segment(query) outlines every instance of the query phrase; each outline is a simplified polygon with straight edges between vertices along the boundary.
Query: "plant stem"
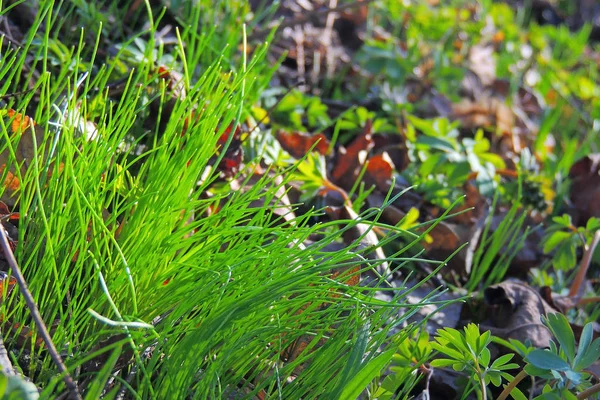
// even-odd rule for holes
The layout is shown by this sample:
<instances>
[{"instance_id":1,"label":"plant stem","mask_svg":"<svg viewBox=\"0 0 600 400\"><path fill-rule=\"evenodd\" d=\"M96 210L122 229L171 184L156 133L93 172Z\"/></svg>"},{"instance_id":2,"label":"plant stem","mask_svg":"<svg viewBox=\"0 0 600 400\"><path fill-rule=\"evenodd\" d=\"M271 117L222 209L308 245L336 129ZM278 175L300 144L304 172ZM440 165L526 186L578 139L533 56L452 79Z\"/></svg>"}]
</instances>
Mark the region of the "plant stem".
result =
<instances>
[{"instance_id":1,"label":"plant stem","mask_svg":"<svg viewBox=\"0 0 600 400\"><path fill-rule=\"evenodd\" d=\"M528 374L526 373L524 369L517 374L509 384L505 386L504 390L502 392L497 398L497 400L505 400L513 389L515 388L517 384L521 382Z\"/></svg>"},{"instance_id":2,"label":"plant stem","mask_svg":"<svg viewBox=\"0 0 600 400\"><path fill-rule=\"evenodd\" d=\"M484 376L480 376L480 381L482 396L482 400L487 400L487 396L486 389L485 381L483 377Z\"/></svg>"},{"instance_id":3,"label":"plant stem","mask_svg":"<svg viewBox=\"0 0 600 400\"><path fill-rule=\"evenodd\" d=\"M59 371L63 375L63 379L73 398L78 400L82 399L76 383L72 378L67 369L51 338L31 293L28 289L25 279L10 247L7 234L3 226L0 223L0 240L2 249L5 257L11 269L13 275L16 279L22 294L31 313L32 317L45 344L51 356Z\"/></svg>"},{"instance_id":4,"label":"plant stem","mask_svg":"<svg viewBox=\"0 0 600 400\"><path fill-rule=\"evenodd\" d=\"M600 383L597 384L585 390L578 394L576 395L577 399L585 399L595 394L600 393Z\"/></svg>"}]
</instances>

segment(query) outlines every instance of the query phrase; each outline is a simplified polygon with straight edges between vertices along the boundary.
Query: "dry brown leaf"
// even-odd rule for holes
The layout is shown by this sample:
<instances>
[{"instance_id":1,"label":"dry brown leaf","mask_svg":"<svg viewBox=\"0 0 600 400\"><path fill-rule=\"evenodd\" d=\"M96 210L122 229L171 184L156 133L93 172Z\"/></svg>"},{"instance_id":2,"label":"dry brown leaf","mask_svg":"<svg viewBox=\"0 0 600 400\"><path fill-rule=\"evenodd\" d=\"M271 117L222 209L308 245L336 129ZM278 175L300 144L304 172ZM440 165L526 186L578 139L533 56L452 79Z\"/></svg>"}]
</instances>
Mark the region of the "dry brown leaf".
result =
<instances>
[{"instance_id":1,"label":"dry brown leaf","mask_svg":"<svg viewBox=\"0 0 600 400\"><path fill-rule=\"evenodd\" d=\"M528 285L514 281L506 281L496 285L491 286L484 290L485 300L489 306L488 313L493 328L491 333L505 339L515 339L523 342L528 339L536 347L542 348L548 347L552 336L547 327L542 324L541 316L551 312L556 312L543 298L536 290Z\"/></svg>"}]
</instances>

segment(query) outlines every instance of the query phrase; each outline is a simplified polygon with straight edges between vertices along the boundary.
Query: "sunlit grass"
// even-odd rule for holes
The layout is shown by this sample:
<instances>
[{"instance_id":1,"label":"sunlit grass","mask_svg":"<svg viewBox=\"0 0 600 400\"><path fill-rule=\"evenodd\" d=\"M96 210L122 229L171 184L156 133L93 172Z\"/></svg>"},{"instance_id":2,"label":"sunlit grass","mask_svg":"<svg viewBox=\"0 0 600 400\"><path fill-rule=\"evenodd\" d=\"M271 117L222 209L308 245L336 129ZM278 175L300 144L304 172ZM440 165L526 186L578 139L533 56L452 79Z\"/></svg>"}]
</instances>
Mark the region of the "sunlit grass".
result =
<instances>
[{"instance_id":1,"label":"sunlit grass","mask_svg":"<svg viewBox=\"0 0 600 400\"><path fill-rule=\"evenodd\" d=\"M208 167L221 133L232 124L243 122L269 80L274 68L265 62L266 45L245 55L243 18L248 6L243 2L185 2L191 22L178 36L178 44L167 48L154 40L156 22L134 42L120 46L118 54L102 63L96 63L104 29L97 29L94 43L81 31L80 42L56 47L62 12L71 17L76 10L60 10L51 0L40 4L37 24L22 49L4 50L0 58L1 94L27 89L28 80L35 83L35 90L6 104L23 114L30 114L34 93L39 96L34 114L39 136L34 142L29 128L20 140L32 142L24 168L13 168L23 160L14 141L9 145L10 126L3 125L2 151L10 153L5 177L10 168L19 177L21 189L13 199L21 216L16 254L46 323L53 328L52 338L83 393L93 397L103 393L106 381L132 398L216 398L251 395L263 391L276 398L337 397L348 391L347 387L388 344L407 336L410 326L389 337L391 331L411 315L399 316L393 308L372 297L324 276L340 265L360 265L364 269L376 267L378 260L356 261L355 247L329 253L322 250L325 243L339 239L344 224L309 225L314 210L285 224L274 224L275 214L266 200L283 184L267 173L248 189L202 197L219 174ZM53 398L65 388L43 346L20 346L4 331L14 361L43 391L43 398ZM188 95L173 99L164 81L158 85L156 67L163 64L185 74L180 82ZM28 323L28 311L16 289L0 307L6 321ZM152 128L144 127L143 121L154 118L151 102L173 106L167 121L156 120ZM116 99L103 89L118 77L123 80L122 94ZM36 53L39 78L27 73L29 50ZM291 343L297 339L307 343L306 350L290 358ZM326 235L319 245L307 246L303 244L312 233ZM206 30L200 23L222 16L222 26ZM56 48L68 49L56 64ZM221 200L219 212L207 212ZM85 121L94 121L95 128L86 127Z\"/></svg>"}]
</instances>

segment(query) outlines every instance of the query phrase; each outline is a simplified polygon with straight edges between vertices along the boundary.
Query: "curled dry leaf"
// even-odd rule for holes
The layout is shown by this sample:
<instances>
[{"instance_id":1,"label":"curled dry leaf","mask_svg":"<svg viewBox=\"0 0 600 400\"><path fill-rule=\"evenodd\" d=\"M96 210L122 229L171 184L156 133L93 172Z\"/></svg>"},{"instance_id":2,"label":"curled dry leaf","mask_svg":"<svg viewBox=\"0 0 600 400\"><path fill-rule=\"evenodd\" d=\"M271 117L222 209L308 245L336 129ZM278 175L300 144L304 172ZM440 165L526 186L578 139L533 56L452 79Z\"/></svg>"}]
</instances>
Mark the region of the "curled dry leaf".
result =
<instances>
[{"instance_id":1,"label":"curled dry leaf","mask_svg":"<svg viewBox=\"0 0 600 400\"><path fill-rule=\"evenodd\" d=\"M239 125L233 129L233 124L230 124L220 136L217 142L217 148L219 152L226 151L216 168L224 178L229 179L235 176L239 172L243 162L242 131ZM215 162L218 156L213 156L211 163ZM229 146L223 150L229 140Z\"/></svg>"},{"instance_id":2,"label":"curled dry leaf","mask_svg":"<svg viewBox=\"0 0 600 400\"><path fill-rule=\"evenodd\" d=\"M303 157L312 149L322 155L327 155L328 153L330 143L325 136L321 133L314 135L309 135L305 133L297 132L292 132L278 131L276 137L283 149L289 153L294 158L299 159Z\"/></svg>"},{"instance_id":3,"label":"curled dry leaf","mask_svg":"<svg viewBox=\"0 0 600 400\"><path fill-rule=\"evenodd\" d=\"M383 206L385 198L385 196L378 192L374 192L366 199L368 207L373 208L378 208L382 210L381 221L389 225L395 226L406 216L406 212L400 209L396 206L392 204L384 208Z\"/></svg>"},{"instance_id":4,"label":"curled dry leaf","mask_svg":"<svg viewBox=\"0 0 600 400\"><path fill-rule=\"evenodd\" d=\"M463 190L466 197L464 202L457 207L455 212L459 212L464 211L464 212L452 218L452 222L462 224L471 225L477 221L481 216L486 206L486 199L482 196L477 188L474 184L468 182L463 185Z\"/></svg>"},{"instance_id":5,"label":"curled dry leaf","mask_svg":"<svg viewBox=\"0 0 600 400\"><path fill-rule=\"evenodd\" d=\"M373 135L373 143L374 141L373 153L377 154L385 152L389 157L394 168L398 172L402 171L411 163L405 138L402 134L394 133L392 134L381 134Z\"/></svg>"},{"instance_id":6,"label":"curled dry leaf","mask_svg":"<svg viewBox=\"0 0 600 400\"><path fill-rule=\"evenodd\" d=\"M530 89L521 86L517 91L513 97L513 103L514 107L518 107L530 117L534 117L540 115L542 111L541 103L537 95ZM511 81L504 79L496 79L490 86L492 93L505 99L508 97L511 91Z\"/></svg>"},{"instance_id":7,"label":"curled dry leaf","mask_svg":"<svg viewBox=\"0 0 600 400\"><path fill-rule=\"evenodd\" d=\"M540 316L555 311L534 288L516 281L507 281L488 287L484 292L484 298L489 307L487 314L492 325L492 334L507 339L511 338L521 341L530 340L533 346L541 348L548 347L552 336L547 327L542 324Z\"/></svg>"},{"instance_id":8,"label":"curled dry leaf","mask_svg":"<svg viewBox=\"0 0 600 400\"><path fill-rule=\"evenodd\" d=\"M540 289L540 294L545 301L552 307L562 313L566 313L570 309L576 307L577 303L575 299L569 296L562 296L553 294L551 288L547 286L545 286Z\"/></svg>"}]
</instances>

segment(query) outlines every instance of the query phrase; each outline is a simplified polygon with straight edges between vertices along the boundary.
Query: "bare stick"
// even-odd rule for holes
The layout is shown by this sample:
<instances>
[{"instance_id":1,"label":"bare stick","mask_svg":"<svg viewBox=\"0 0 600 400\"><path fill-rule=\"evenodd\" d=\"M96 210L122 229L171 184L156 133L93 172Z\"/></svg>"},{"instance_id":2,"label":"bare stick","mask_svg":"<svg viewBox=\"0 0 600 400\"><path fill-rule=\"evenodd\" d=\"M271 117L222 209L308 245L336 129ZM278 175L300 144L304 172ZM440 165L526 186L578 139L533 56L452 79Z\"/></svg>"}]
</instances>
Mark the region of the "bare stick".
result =
<instances>
[{"instance_id":1,"label":"bare stick","mask_svg":"<svg viewBox=\"0 0 600 400\"><path fill-rule=\"evenodd\" d=\"M507 399L510 394L510 393L517 385L519 383L526 377L528 376L528 375L523 368L516 376L515 376L509 384L505 386L504 390L502 392L497 398L497 400L503 400Z\"/></svg>"},{"instance_id":2,"label":"bare stick","mask_svg":"<svg viewBox=\"0 0 600 400\"><path fill-rule=\"evenodd\" d=\"M594 251L600 241L600 230L595 233L590 244L586 246L584 254L582 258L580 266L576 276L575 277L569 292L569 296L575 298L579 297L580 289L587 273Z\"/></svg>"},{"instance_id":3,"label":"bare stick","mask_svg":"<svg viewBox=\"0 0 600 400\"><path fill-rule=\"evenodd\" d=\"M600 392L600 384L597 384L581 392L577 395L577 399L586 399L591 397L591 396Z\"/></svg>"},{"instance_id":4,"label":"bare stick","mask_svg":"<svg viewBox=\"0 0 600 400\"><path fill-rule=\"evenodd\" d=\"M71 397L78 400L83 399L75 382L70 375L57 350L44 323L40 313L31 293L28 288L27 284L10 247L7 234L3 226L0 223L0 240L4 255L10 266L13 275L16 279L20 289L40 334L54 362L57 366L59 371L63 376L64 381L71 394Z\"/></svg>"}]
</instances>

